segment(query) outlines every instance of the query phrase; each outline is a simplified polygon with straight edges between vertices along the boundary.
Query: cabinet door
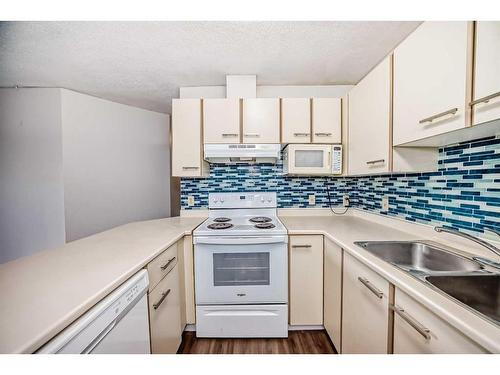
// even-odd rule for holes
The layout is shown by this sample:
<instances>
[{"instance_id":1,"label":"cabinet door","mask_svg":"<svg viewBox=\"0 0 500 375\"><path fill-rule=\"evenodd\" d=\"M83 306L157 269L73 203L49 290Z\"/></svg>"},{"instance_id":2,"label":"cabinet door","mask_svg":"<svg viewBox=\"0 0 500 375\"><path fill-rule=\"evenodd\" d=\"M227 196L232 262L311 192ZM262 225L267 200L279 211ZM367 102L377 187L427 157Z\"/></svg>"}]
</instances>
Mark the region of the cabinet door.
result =
<instances>
[{"instance_id":1,"label":"cabinet door","mask_svg":"<svg viewBox=\"0 0 500 375\"><path fill-rule=\"evenodd\" d=\"M389 283L376 273L349 254L344 252L343 268L342 331L342 353L352 353L367 354L376 353L380 354L388 352L388 337L389 315L388 301L389 295Z\"/></svg>"},{"instance_id":2,"label":"cabinet door","mask_svg":"<svg viewBox=\"0 0 500 375\"><path fill-rule=\"evenodd\" d=\"M395 298L394 337L394 354L423 354L430 353L443 354L462 353L466 354L483 353L487 351L474 342L443 320L434 314L405 293L396 288Z\"/></svg>"},{"instance_id":3,"label":"cabinet door","mask_svg":"<svg viewBox=\"0 0 500 375\"><path fill-rule=\"evenodd\" d=\"M394 146L436 135L465 127L467 114L465 104L467 96L468 36L468 22L425 22L394 50L394 105L393 132Z\"/></svg>"},{"instance_id":4,"label":"cabinet door","mask_svg":"<svg viewBox=\"0 0 500 375\"><path fill-rule=\"evenodd\" d=\"M312 98L312 143L341 143L341 98Z\"/></svg>"},{"instance_id":5,"label":"cabinet door","mask_svg":"<svg viewBox=\"0 0 500 375\"><path fill-rule=\"evenodd\" d=\"M204 137L204 143L240 143L240 103L239 99L203 99L203 115Z\"/></svg>"},{"instance_id":6,"label":"cabinet door","mask_svg":"<svg viewBox=\"0 0 500 375\"><path fill-rule=\"evenodd\" d=\"M390 167L389 159L390 149L390 113L391 91L391 58L388 57L365 77L359 84L350 91L349 96L349 174L360 174L388 172Z\"/></svg>"},{"instance_id":7,"label":"cabinet door","mask_svg":"<svg viewBox=\"0 0 500 375\"><path fill-rule=\"evenodd\" d=\"M175 354L181 342L181 322L178 266L175 266L149 294L148 298L150 319L151 347L153 354Z\"/></svg>"},{"instance_id":8,"label":"cabinet door","mask_svg":"<svg viewBox=\"0 0 500 375\"><path fill-rule=\"evenodd\" d=\"M243 143L280 143L280 120L279 99L275 98L252 98L243 100L242 118L243 126Z\"/></svg>"},{"instance_id":9,"label":"cabinet door","mask_svg":"<svg viewBox=\"0 0 500 375\"><path fill-rule=\"evenodd\" d=\"M310 98L282 98L282 143L311 143L311 123L310 102Z\"/></svg>"},{"instance_id":10,"label":"cabinet door","mask_svg":"<svg viewBox=\"0 0 500 375\"><path fill-rule=\"evenodd\" d=\"M290 252L289 256L290 270L290 302L290 325L319 325L323 324L323 237L320 235L307 235L305 236L290 236Z\"/></svg>"},{"instance_id":11,"label":"cabinet door","mask_svg":"<svg viewBox=\"0 0 500 375\"><path fill-rule=\"evenodd\" d=\"M475 66L474 90L473 105L473 124L478 124L500 118L500 69L499 65L500 57L500 22L496 21L478 21L476 24ZM489 97L492 98L486 101L484 99Z\"/></svg>"},{"instance_id":12,"label":"cabinet door","mask_svg":"<svg viewBox=\"0 0 500 375\"><path fill-rule=\"evenodd\" d=\"M337 351L341 352L341 322L342 300L342 249L330 240L325 237L324 258L324 326Z\"/></svg>"},{"instance_id":13,"label":"cabinet door","mask_svg":"<svg viewBox=\"0 0 500 375\"><path fill-rule=\"evenodd\" d=\"M202 174L202 151L201 128L201 99L173 99L172 104L172 175L182 177L200 177Z\"/></svg>"}]
</instances>

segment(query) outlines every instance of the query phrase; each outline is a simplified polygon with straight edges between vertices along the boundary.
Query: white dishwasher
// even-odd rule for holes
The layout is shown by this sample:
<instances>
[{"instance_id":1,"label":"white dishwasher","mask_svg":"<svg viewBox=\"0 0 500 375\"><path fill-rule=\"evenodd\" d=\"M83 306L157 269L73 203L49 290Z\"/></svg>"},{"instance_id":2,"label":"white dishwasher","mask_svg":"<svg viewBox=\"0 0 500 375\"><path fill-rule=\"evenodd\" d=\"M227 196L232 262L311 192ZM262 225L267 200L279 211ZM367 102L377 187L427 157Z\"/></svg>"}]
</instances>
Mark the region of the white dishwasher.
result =
<instances>
[{"instance_id":1,"label":"white dishwasher","mask_svg":"<svg viewBox=\"0 0 500 375\"><path fill-rule=\"evenodd\" d=\"M50 353L83 354L91 353L110 354L150 354L150 341L147 296L149 282L147 270L141 270L107 296L36 352L40 354Z\"/></svg>"}]
</instances>

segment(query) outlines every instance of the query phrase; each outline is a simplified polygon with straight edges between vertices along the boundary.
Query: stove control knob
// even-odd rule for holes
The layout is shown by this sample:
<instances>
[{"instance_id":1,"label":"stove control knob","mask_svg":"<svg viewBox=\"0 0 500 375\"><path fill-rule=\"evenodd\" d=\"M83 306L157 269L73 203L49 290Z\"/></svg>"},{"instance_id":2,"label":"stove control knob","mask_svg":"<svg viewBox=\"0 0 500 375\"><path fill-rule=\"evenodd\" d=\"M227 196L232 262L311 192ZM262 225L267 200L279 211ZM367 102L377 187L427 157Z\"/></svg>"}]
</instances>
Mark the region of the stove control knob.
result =
<instances>
[{"instance_id":1,"label":"stove control knob","mask_svg":"<svg viewBox=\"0 0 500 375\"><path fill-rule=\"evenodd\" d=\"M273 202L272 201L272 198L268 198L267 201L269 203Z\"/></svg>"},{"instance_id":2,"label":"stove control knob","mask_svg":"<svg viewBox=\"0 0 500 375\"><path fill-rule=\"evenodd\" d=\"M261 197L261 202L264 203L265 202L265 198L263 197Z\"/></svg>"},{"instance_id":3,"label":"stove control knob","mask_svg":"<svg viewBox=\"0 0 500 375\"><path fill-rule=\"evenodd\" d=\"M224 202L224 198L221 197L220 200L221 204L222 203Z\"/></svg>"}]
</instances>

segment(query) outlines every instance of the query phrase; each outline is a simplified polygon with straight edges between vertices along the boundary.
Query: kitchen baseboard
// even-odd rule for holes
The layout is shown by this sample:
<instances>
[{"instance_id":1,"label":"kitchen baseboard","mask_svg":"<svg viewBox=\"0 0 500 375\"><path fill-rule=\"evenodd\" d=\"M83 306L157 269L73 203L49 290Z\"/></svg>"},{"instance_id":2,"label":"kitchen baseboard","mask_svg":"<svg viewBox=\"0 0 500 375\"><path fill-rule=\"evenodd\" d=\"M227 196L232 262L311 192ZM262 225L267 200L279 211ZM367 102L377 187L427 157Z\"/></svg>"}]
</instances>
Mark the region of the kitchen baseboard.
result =
<instances>
[{"instance_id":1,"label":"kitchen baseboard","mask_svg":"<svg viewBox=\"0 0 500 375\"><path fill-rule=\"evenodd\" d=\"M289 331L306 330L323 330L325 329L323 325L289 325L288 328Z\"/></svg>"},{"instance_id":2,"label":"kitchen baseboard","mask_svg":"<svg viewBox=\"0 0 500 375\"><path fill-rule=\"evenodd\" d=\"M289 325L288 328L289 331L302 330L321 330L325 329L323 325ZM192 332L196 331L196 324L187 324L184 329L185 332Z\"/></svg>"}]
</instances>

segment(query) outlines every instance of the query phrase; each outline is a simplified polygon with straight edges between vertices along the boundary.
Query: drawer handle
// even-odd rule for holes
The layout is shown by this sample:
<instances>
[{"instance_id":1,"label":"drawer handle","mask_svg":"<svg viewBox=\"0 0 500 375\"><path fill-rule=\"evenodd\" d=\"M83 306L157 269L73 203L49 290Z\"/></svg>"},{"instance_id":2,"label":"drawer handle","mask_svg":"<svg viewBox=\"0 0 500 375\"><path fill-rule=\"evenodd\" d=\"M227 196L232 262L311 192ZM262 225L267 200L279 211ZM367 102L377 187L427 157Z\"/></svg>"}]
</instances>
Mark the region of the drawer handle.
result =
<instances>
[{"instance_id":1,"label":"drawer handle","mask_svg":"<svg viewBox=\"0 0 500 375\"><path fill-rule=\"evenodd\" d=\"M358 280L365 286L375 295L380 299L384 298L383 297L383 292L381 291L372 284L368 279L360 277L358 277Z\"/></svg>"},{"instance_id":2,"label":"drawer handle","mask_svg":"<svg viewBox=\"0 0 500 375\"><path fill-rule=\"evenodd\" d=\"M310 248L313 246L311 245L306 244L304 245L292 245L292 248Z\"/></svg>"},{"instance_id":3,"label":"drawer handle","mask_svg":"<svg viewBox=\"0 0 500 375\"><path fill-rule=\"evenodd\" d=\"M418 122L421 124L428 122L433 122L434 120L449 114L454 115L458 112L458 108L454 108L447 111L437 114L421 120Z\"/></svg>"},{"instance_id":4,"label":"drawer handle","mask_svg":"<svg viewBox=\"0 0 500 375\"><path fill-rule=\"evenodd\" d=\"M260 134L254 133L248 133L243 135L245 136L243 137L253 137L257 138L260 137Z\"/></svg>"},{"instance_id":5,"label":"drawer handle","mask_svg":"<svg viewBox=\"0 0 500 375\"><path fill-rule=\"evenodd\" d=\"M183 166L182 169L185 170L198 170L199 168L200 167L190 166Z\"/></svg>"},{"instance_id":6,"label":"drawer handle","mask_svg":"<svg viewBox=\"0 0 500 375\"><path fill-rule=\"evenodd\" d=\"M470 102L469 105L469 106L473 106L480 103L487 103L492 99L500 96L500 92L497 92L492 94L475 100Z\"/></svg>"},{"instance_id":7,"label":"drawer handle","mask_svg":"<svg viewBox=\"0 0 500 375\"><path fill-rule=\"evenodd\" d=\"M163 270L163 271L168 268L170 264L176 260L176 257L172 257L174 258L169 259L166 264L165 264L162 266L160 266L161 270Z\"/></svg>"},{"instance_id":8,"label":"drawer handle","mask_svg":"<svg viewBox=\"0 0 500 375\"><path fill-rule=\"evenodd\" d=\"M311 134L309 133L294 133L292 134L296 137L307 137Z\"/></svg>"},{"instance_id":9,"label":"drawer handle","mask_svg":"<svg viewBox=\"0 0 500 375\"><path fill-rule=\"evenodd\" d=\"M169 289L165 292L163 292L161 298L154 304L153 305L154 310L157 310L171 291L171 289Z\"/></svg>"},{"instance_id":10,"label":"drawer handle","mask_svg":"<svg viewBox=\"0 0 500 375\"><path fill-rule=\"evenodd\" d=\"M431 340L430 330L417 321L412 317L408 314L406 313L404 309L398 306L390 304L389 306L391 310L392 310L396 313L405 321L412 327L427 340Z\"/></svg>"},{"instance_id":11,"label":"drawer handle","mask_svg":"<svg viewBox=\"0 0 500 375\"><path fill-rule=\"evenodd\" d=\"M239 135L235 133L224 133L223 132L222 137L238 137Z\"/></svg>"},{"instance_id":12,"label":"drawer handle","mask_svg":"<svg viewBox=\"0 0 500 375\"><path fill-rule=\"evenodd\" d=\"M332 135L332 133L325 133L319 132L321 133L315 133L316 136L321 137L327 137Z\"/></svg>"},{"instance_id":13,"label":"drawer handle","mask_svg":"<svg viewBox=\"0 0 500 375\"><path fill-rule=\"evenodd\" d=\"M370 165L380 163L384 163L385 161L385 159L379 159L375 160L367 161L366 164Z\"/></svg>"}]
</instances>

